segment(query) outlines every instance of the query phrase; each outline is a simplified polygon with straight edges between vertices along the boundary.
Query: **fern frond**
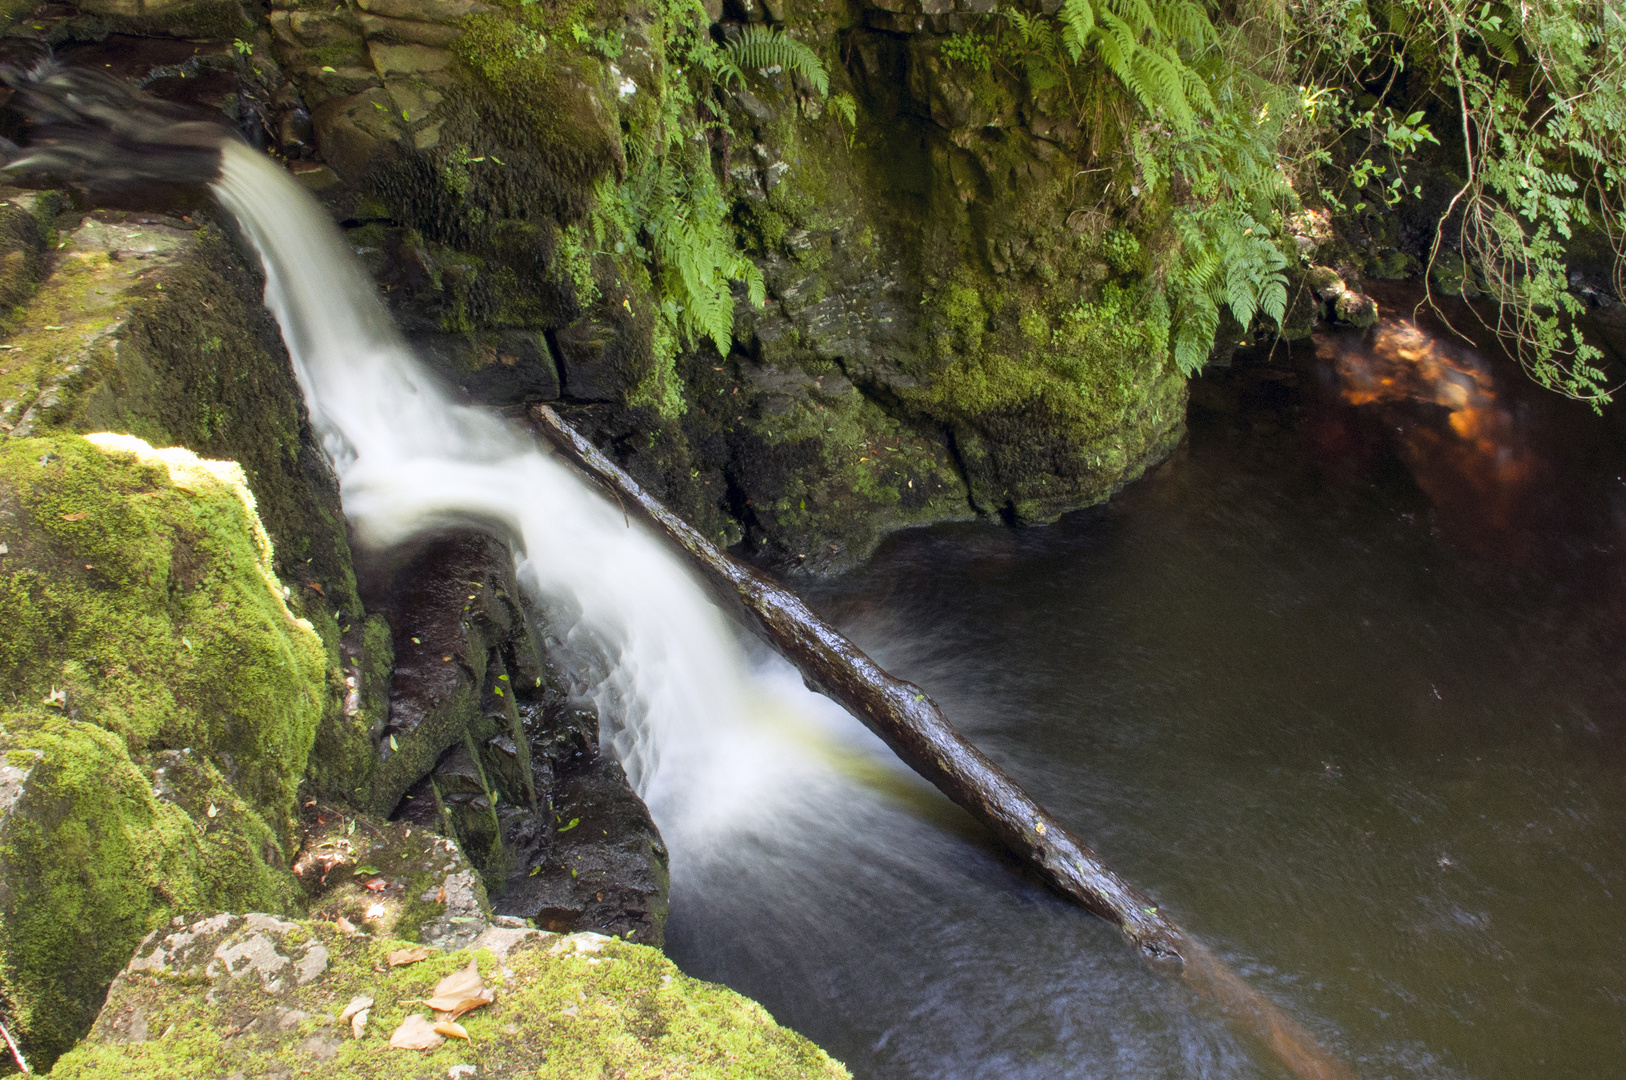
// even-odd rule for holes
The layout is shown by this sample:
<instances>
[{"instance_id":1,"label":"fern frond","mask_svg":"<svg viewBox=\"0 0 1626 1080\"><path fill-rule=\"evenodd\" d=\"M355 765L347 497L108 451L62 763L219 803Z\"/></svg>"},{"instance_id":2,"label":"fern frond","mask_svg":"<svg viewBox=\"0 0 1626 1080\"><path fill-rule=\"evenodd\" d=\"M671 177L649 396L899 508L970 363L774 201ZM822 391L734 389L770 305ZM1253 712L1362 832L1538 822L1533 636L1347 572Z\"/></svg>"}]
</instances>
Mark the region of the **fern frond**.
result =
<instances>
[{"instance_id":1,"label":"fern frond","mask_svg":"<svg viewBox=\"0 0 1626 1080\"><path fill-rule=\"evenodd\" d=\"M1157 27L1166 38L1178 45L1200 48L1214 39L1216 33L1213 25L1201 7L1189 0L1166 0L1151 7Z\"/></svg>"},{"instance_id":2,"label":"fern frond","mask_svg":"<svg viewBox=\"0 0 1626 1080\"><path fill-rule=\"evenodd\" d=\"M1288 295L1285 279L1276 278L1270 281L1259 294L1258 309L1274 321L1280 327L1285 317Z\"/></svg>"},{"instance_id":3,"label":"fern frond","mask_svg":"<svg viewBox=\"0 0 1626 1080\"><path fill-rule=\"evenodd\" d=\"M1175 334L1174 359L1182 374L1188 377L1196 374L1206 362L1212 350L1219 323L1219 311L1212 299L1201 293L1193 297Z\"/></svg>"},{"instance_id":4,"label":"fern frond","mask_svg":"<svg viewBox=\"0 0 1626 1080\"><path fill-rule=\"evenodd\" d=\"M1219 112L1205 80L1196 72L1184 64L1178 64L1177 71L1183 97L1193 111L1198 111L1209 116L1214 116Z\"/></svg>"},{"instance_id":5,"label":"fern frond","mask_svg":"<svg viewBox=\"0 0 1626 1080\"><path fill-rule=\"evenodd\" d=\"M1078 63L1097 28L1097 18L1092 0L1065 0L1059 14L1064 25L1063 43L1073 61Z\"/></svg>"},{"instance_id":6,"label":"fern frond","mask_svg":"<svg viewBox=\"0 0 1626 1080\"><path fill-rule=\"evenodd\" d=\"M1145 33L1156 30L1156 20L1151 6L1148 0L1102 0L1103 10L1098 13L1098 17L1109 13L1134 29L1137 41Z\"/></svg>"},{"instance_id":7,"label":"fern frond","mask_svg":"<svg viewBox=\"0 0 1626 1080\"><path fill-rule=\"evenodd\" d=\"M1195 124L1195 116L1183 93L1178 60L1173 61L1153 50L1142 47L1136 50L1132 62L1141 85L1146 88L1145 104L1154 111L1162 111L1181 129L1188 130Z\"/></svg>"},{"instance_id":8,"label":"fern frond","mask_svg":"<svg viewBox=\"0 0 1626 1080\"><path fill-rule=\"evenodd\" d=\"M737 38L722 48L735 70L760 69L778 66L801 75L809 81L821 98L828 94L828 73L816 54L808 45L777 30L758 24L745 26Z\"/></svg>"}]
</instances>

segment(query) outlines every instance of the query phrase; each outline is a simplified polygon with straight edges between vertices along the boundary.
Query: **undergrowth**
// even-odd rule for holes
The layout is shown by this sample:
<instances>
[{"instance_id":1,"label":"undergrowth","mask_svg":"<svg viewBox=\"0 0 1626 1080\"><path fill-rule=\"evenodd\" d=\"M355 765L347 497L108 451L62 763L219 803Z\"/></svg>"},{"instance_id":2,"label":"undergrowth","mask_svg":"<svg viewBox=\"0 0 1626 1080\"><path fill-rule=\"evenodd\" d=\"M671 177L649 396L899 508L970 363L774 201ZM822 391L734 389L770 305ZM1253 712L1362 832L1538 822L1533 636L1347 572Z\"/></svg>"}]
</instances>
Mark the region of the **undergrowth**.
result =
<instances>
[{"instance_id":1,"label":"undergrowth","mask_svg":"<svg viewBox=\"0 0 1626 1080\"><path fill-rule=\"evenodd\" d=\"M762 273L742 250L728 217L729 203L711 160L711 132L726 129L718 96L726 85L744 83L748 72L777 68L799 75L820 98L828 94L828 72L810 47L780 31L752 25L727 45L718 45L707 32L709 21L699 0L669 0L657 5L650 27L653 77L646 114L630 126L626 137L628 165L624 178L604 177L598 184L590 228L601 250L616 256L631 255L653 266L658 298L651 377L635 390L631 403L652 406L668 418L685 411L675 364L680 348L708 341L725 357L732 347L736 284L750 304L760 306L766 297Z\"/></svg>"},{"instance_id":2,"label":"undergrowth","mask_svg":"<svg viewBox=\"0 0 1626 1080\"><path fill-rule=\"evenodd\" d=\"M1062 94L1092 136L1084 165L1131 179L1108 186L1118 205L1167 203L1171 225L1151 274L1167 293L1174 320L1170 351L1187 375L1205 363L1224 308L1245 328L1259 314L1279 324L1286 307L1284 223L1308 199L1348 216L1424 195L1408 171L1428 145L1441 145L1444 167L1459 179L1429 250L1431 267L1448 255L1469 267L1462 288L1495 301L1487 324L1541 385L1599 406L1610 399L1599 355L1573 324L1585 305L1571 288L1565 258L1576 237L1588 232L1605 237L1615 250L1613 291L1626 287L1626 212L1621 195L1626 146L1626 16L1611 0L1540 0L1515 6L1478 0L1290 0L1285 6L1120 0L1067 0L1055 15L1011 7L942 45L944 57L975 72L1001 71L1023 79L1034 94Z\"/></svg>"}]
</instances>

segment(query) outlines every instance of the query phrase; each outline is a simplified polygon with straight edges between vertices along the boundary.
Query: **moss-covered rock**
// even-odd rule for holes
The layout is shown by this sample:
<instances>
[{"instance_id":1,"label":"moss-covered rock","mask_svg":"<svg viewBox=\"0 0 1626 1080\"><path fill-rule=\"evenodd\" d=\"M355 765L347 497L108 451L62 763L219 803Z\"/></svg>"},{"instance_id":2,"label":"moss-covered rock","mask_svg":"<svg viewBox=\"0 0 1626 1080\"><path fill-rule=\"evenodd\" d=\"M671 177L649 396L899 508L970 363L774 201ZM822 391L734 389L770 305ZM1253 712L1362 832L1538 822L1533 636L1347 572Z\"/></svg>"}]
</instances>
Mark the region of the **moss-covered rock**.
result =
<instances>
[{"instance_id":1,"label":"moss-covered rock","mask_svg":"<svg viewBox=\"0 0 1626 1080\"><path fill-rule=\"evenodd\" d=\"M408 942L343 933L327 922L285 922L265 915L218 915L150 935L115 983L90 1038L58 1062L52 1076L77 1080L115 1075L135 1080L188 1080L201 1076L438 1079L451 1076L576 1080L582 1076L837 1079L848 1072L806 1039L777 1025L761 1007L726 989L686 977L656 950L586 933L561 937L532 930L490 929L471 948L392 967L389 953L409 947ZM389 1038L409 1016L433 1021L425 1000L440 980L472 964L495 1000L460 1017L469 1039L450 1038L430 1050L391 1049Z\"/></svg>"},{"instance_id":2,"label":"moss-covered rock","mask_svg":"<svg viewBox=\"0 0 1626 1080\"><path fill-rule=\"evenodd\" d=\"M482 881L457 842L410 822L389 822L356 813L352 808L313 800L301 808L302 845L294 871L306 893L310 916L358 931L450 949L469 945L493 924Z\"/></svg>"},{"instance_id":3,"label":"moss-covered rock","mask_svg":"<svg viewBox=\"0 0 1626 1080\"><path fill-rule=\"evenodd\" d=\"M0 812L0 986L27 1047L48 1062L84 1030L132 943L169 911L213 907L290 908L298 895L291 875L293 799L323 712L326 674L323 644L309 623L291 614L241 469L229 463L203 461L184 450L155 451L132 437L62 435L0 441L0 687L10 702L0 713L0 740L11 775L7 805Z\"/></svg>"},{"instance_id":4,"label":"moss-covered rock","mask_svg":"<svg viewBox=\"0 0 1626 1080\"><path fill-rule=\"evenodd\" d=\"M772 18L824 56L833 90L856 101L856 126L788 73L750 72L747 85L703 94L695 105L670 89L675 41L688 8L607 2L503 7L424 2L381 19L303 10L276 13L278 58L317 106L324 152L360 192L343 216L377 216L379 269L412 320L434 311L435 354L449 375L477 396L552 395L590 407L576 415L632 472L708 534L786 566L830 569L864 557L887 530L980 512L1038 521L1103 498L1165 454L1183 432L1184 381L1169 360L1168 317L1151 257L1167 207L1116 206L1079 211L1110 179L1080 181L1080 157L1098 134L1081 131L1068 103L997 71L968 80L938 49L968 18L882 11L861 3L780 7ZM661 314L672 302L615 185L673 124L692 126L722 181L735 238L762 269L770 302L760 311L740 300L731 355L677 335ZM537 347L502 349L503 334L542 334ZM357 86L334 83L353 70Z\"/></svg>"},{"instance_id":5,"label":"moss-covered rock","mask_svg":"<svg viewBox=\"0 0 1626 1080\"><path fill-rule=\"evenodd\" d=\"M261 304L261 278L218 228L173 216L110 212L55 214L62 201L9 189L0 216L12 226L24 254L27 224L32 221L43 255L21 261L1 291L21 298L0 323L6 347L0 354L0 428L14 438L56 431L115 431L239 463L275 546L276 570L293 588L288 604L315 626L325 645L328 672L322 696L324 712L312 781L322 791L354 791L372 768L375 738L383 723L389 654L387 630L365 616L357 592L336 483L314 439L276 326Z\"/></svg>"}]
</instances>

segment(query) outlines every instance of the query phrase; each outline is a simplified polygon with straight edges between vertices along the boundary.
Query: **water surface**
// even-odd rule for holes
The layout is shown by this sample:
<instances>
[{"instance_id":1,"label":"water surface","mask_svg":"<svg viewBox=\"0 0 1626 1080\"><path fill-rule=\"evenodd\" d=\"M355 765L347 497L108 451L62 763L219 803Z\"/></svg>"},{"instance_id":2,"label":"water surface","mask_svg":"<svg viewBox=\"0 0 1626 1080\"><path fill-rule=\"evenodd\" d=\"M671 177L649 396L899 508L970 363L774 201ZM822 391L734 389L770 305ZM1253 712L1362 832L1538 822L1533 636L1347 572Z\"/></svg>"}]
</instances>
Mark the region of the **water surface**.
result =
<instances>
[{"instance_id":1,"label":"water surface","mask_svg":"<svg viewBox=\"0 0 1626 1080\"><path fill-rule=\"evenodd\" d=\"M1522 385L1513 366L1440 338L1426 320L1247 359L1194 385L1190 441L1174 458L1107 505L1039 529L957 524L896 535L861 572L807 590L819 607L891 670L926 687L957 725L1108 859L1367 1077L1593 1078L1626 1074L1626 724L1620 651L1626 606L1626 497L1618 425ZM868 1078L1281 1076L1280 1065L1178 980L1146 967L1114 930L1057 899L1005 862L964 818L902 775L852 723L831 716L818 750L831 768L675 882L670 952L690 972L740 988Z\"/></svg>"}]
</instances>

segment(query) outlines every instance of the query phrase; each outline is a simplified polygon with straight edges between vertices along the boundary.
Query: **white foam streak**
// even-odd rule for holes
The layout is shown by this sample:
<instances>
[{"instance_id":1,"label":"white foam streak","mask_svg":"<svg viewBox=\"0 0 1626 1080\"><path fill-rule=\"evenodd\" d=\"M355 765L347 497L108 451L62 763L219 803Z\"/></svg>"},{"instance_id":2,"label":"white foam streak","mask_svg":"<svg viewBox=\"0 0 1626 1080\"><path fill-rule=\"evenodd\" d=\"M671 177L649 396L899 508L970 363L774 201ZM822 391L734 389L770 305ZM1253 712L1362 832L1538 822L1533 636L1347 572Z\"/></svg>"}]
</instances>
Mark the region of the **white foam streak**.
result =
<instances>
[{"instance_id":1,"label":"white foam streak","mask_svg":"<svg viewBox=\"0 0 1626 1080\"><path fill-rule=\"evenodd\" d=\"M663 545L520 432L496 417L451 401L413 355L322 209L280 167L245 145L228 144L215 192L260 254L267 278L266 302L282 328L315 428L339 476L345 511L362 542L385 546L443 521L481 520L509 534L521 583L548 609L555 628L578 653L604 657L594 682L574 689L600 706L605 741L622 762L666 838L678 874L684 861L740 821L759 820L773 793L791 790L804 766L771 733L775 714L788 710L818 714L807 692L756 679L727 622Z\"/></svg>"}]
</instances>

